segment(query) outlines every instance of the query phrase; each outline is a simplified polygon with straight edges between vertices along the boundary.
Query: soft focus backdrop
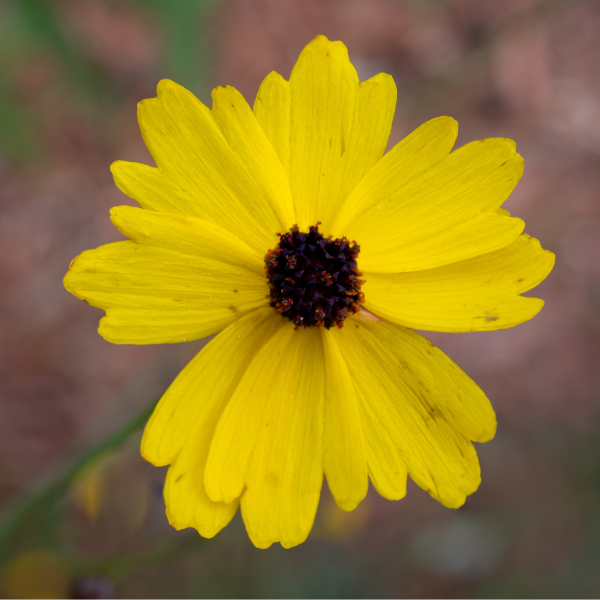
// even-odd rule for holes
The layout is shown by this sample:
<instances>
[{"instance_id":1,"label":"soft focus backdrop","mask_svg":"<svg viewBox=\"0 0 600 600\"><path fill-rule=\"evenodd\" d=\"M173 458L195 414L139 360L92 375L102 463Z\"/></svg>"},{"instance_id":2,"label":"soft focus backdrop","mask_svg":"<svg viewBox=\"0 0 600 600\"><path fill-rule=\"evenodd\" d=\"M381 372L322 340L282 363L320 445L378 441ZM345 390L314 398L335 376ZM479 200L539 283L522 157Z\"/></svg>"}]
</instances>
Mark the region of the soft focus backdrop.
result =
<instances>
[{"instance_id":1,"label":"soft focus backdrop","mask_svg":"<svg viewBox=\"0 0 600 600\"><path fill-rule=\"evenodd\" d=\"M0 0L0 504L0 595L7 597L450 597L598 597L600 590L600 40L600 2L587 0ZM109 207L134 203L115 188L108 166L116 159L153 163L136 126L136 102L154 95L160 78L174 79L210 104L210 88L224 83L237 87L252 104L262 78L274 69L287 78L302 47L319 33L344 41L362 80L382 71L393 74L399 97L390 147L424 121L440 115L453 115L460 123L458 144L495 135L515 139L526 164L524 177L504 207L527 222L527 231L558 256L553 274L531 294L546 299L545 309L531 322L496 333L426 334L484 388L498 413L499 429L495 440L478 448L484 478L480 489L460 510L445 509L412 483L404 501L386 502L373 491L353 514L335 508L325 487L313 532L306 543L292 550L257 550L250 544L239 517L213 540L201 540L194 530L176 532L167 524L161 493L165 470L146 465L138 453L140 429L129 436L121 429L157 398L204 342L158 347L114 346L95 332L102 313L67 294L61 281L71 259L83 250L121 238L109 221ZM69 465L116 432L107 452L98 452L80 468Z\"/></svg>"}]
</instances>

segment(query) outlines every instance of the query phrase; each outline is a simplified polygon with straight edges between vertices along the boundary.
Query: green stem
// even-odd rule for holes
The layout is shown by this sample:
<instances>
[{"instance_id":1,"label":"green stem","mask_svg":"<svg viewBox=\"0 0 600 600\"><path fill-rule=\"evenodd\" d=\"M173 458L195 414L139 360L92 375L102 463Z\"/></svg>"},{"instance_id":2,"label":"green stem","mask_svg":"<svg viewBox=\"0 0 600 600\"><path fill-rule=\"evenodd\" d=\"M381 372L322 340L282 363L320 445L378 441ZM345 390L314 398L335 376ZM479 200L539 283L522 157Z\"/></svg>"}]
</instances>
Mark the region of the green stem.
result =
<instances>
[{"instance_id":1,"label":"green stem","mask_svg":"<svg viewBox=\"0 0 600 600\"><path fill-rule=\"evenodd\" d=\"M87 573L100 573L112 581L119 581L131 573L154 565L185 558L196 555L210 545L212 541L201 537L194 532L195 535L169 543L160 543L148 552L135 555L125 555L114 557L103 563L101 562L96 565L88 565Z\"/></svg>"},{"instance_id":2,"label":"green stem","mask_svg":"<svg viewBox=\"0 0 600 600\"><path fill-rule=\"evenodd\" d=\"M11 509L9 509L0 523L0 546L8 551L9 541L26 525L30 525L38 513L47 507L51 506L62 497L80 471L91 462L100 456L120 446L135 432L141 428L151 415L156 403L154 402L143 410L121 428L82 455L66 468L55 478L36 492L23 499L19 499Z\"/></svg>"}]
</instances>

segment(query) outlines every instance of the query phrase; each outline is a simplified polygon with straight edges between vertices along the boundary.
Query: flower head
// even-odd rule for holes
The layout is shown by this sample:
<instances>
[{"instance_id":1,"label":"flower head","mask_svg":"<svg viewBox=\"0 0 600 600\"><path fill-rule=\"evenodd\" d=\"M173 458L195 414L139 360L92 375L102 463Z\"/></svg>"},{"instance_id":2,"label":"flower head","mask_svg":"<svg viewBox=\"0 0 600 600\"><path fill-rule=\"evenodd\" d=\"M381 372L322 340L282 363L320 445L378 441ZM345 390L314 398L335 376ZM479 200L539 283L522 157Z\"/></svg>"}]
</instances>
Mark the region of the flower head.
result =
<instances>
[{"instance_id":1,"label":"flower head","mask_svg":"<svg viewBox=\"0 0 600 600\"><path fill-rule=\"evenodd\" d=\"M215 88L212 111L175 82L160 81L157 98L139 102L139 126L157 167L119 161L111 165L116 184L142 208L123 206L111 210L112 223L129 239L84 252L73 261L64 284L74 295L106 311L98 332L110 342L139 344L189 341L220 332L182 371L162 398L146 428L141 454L154 465L170 465L165 486L167 515L174 528L195 527L204 537L212 537L230 521L239 505L251 540L261 548L278 541L286 548L304 542L313 524L324 476L339 507L352 511L366 494L369 480L383 497L396 500L405 496L407 475L447 507L460 507L480 483L479 463L472 443L492 439L497 424L490 403L477 385L437 348L410 328L435 331L486 331L512 327L535 316L544 301L521 296L545 278L553 266L554 256L522 232L524 223L500 208L522 175L523 161L511 140L497 138L474 142L451 152L457 133L456 121L444 116L425 123L385 154L397 95L393 79L384 73L360 83L343 44L319 36L303 50L288 82L273 72L262 83L252 110L235 88Z\"/></svg>"}]
</instances>

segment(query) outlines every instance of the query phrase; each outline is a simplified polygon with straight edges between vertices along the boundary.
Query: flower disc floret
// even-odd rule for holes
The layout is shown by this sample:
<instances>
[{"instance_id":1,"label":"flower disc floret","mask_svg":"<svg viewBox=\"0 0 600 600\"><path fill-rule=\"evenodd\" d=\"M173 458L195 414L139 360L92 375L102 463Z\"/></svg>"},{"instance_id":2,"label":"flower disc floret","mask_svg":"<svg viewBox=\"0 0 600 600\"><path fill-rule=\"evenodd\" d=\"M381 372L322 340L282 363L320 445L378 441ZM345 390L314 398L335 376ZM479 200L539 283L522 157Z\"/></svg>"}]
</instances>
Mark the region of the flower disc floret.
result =
<instances>
[{"instance_id":1,"label":"flower disc floret","mask_svg":"<svg viewBox=\"0 0 600 600\"><path fill-rule=\"evenodd\" d=\"M272 293L268 296L271 306L280 314L294 323L297 328L315 326L328 329L333 326L342 327L347 316L359 310L359 305L363 300L361 289L360 273L357 268L357 259L360 249L356 242L349 242L347 238L326 238L318 231L318 224L311 226L308 233L302 233L296 225L286 234L278 234L280 241L278 247L268 252L265 259L267 276Z\"/></svg>"}]
</instances>

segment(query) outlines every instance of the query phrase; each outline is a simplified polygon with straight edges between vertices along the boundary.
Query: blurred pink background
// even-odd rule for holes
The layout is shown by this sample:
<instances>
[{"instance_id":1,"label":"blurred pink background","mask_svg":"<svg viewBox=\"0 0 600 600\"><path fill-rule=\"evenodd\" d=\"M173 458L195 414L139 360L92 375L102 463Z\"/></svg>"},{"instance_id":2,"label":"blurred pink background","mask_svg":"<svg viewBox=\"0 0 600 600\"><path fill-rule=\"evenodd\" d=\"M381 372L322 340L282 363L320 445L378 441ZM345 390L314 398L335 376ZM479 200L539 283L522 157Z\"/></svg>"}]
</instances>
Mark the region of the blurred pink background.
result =
<instances>
[{"instance_id":1,"label":"blurred pink background","mask_svg":"<svg viewBox=\"0 0 600 600\"><path fill-rule=\"evenodd\" d=\"M499 426L495 440L479 447L483 485L458 512L445 509L411 483L405 500L388 503L373 491L355 513L346 516L331 505L326 489L313 534L304 545L291 551L253 549L238 517L226 531L183 556L176 551L197 533L172 531L166 522L160 490L165 471L145 465L137 451L138 435L101 469L104 490L96 510L73 493L50 542L24 536L4 561L3 595L30 594L24 574L49 572L46 594L74 593L74 582L97 575L119 597L597 597L600 592L600 174L600 4L592 0L238 0L208 1L6 0L0 4L0 502L8 507L45 477L114 430L160 394L204 342L155 347L115 346L104 341L95 331L102 313L65 292L61 278L78 252L122 238L109 222L109 207L134 203L114 186L108 165L116 159L153 163L136 126L136 102L152 96L161 77L175 79L210 104L210 87L226 84L239 88L251 105L262 78L274 69L287 78L302 47L319 33L344 42L362 80L382 71L394 75L399 98L389 147L426 120L441 115L452 115L461 125L457 145L487 137L512 137L525 161L525 175L504 207L526 221L526 231L558 256L553 273L531 294L547 303L536 319L512 329L492 333L424 334L456 361L487 393L497 411ZM147 557L120 570L106 567L112 556L140 556ZM43 548L45 555L30 567L18 569L19 559ZM167 557L147 558L149 548L159 548L168 541Z\"/></svg>"}]
</instances>

